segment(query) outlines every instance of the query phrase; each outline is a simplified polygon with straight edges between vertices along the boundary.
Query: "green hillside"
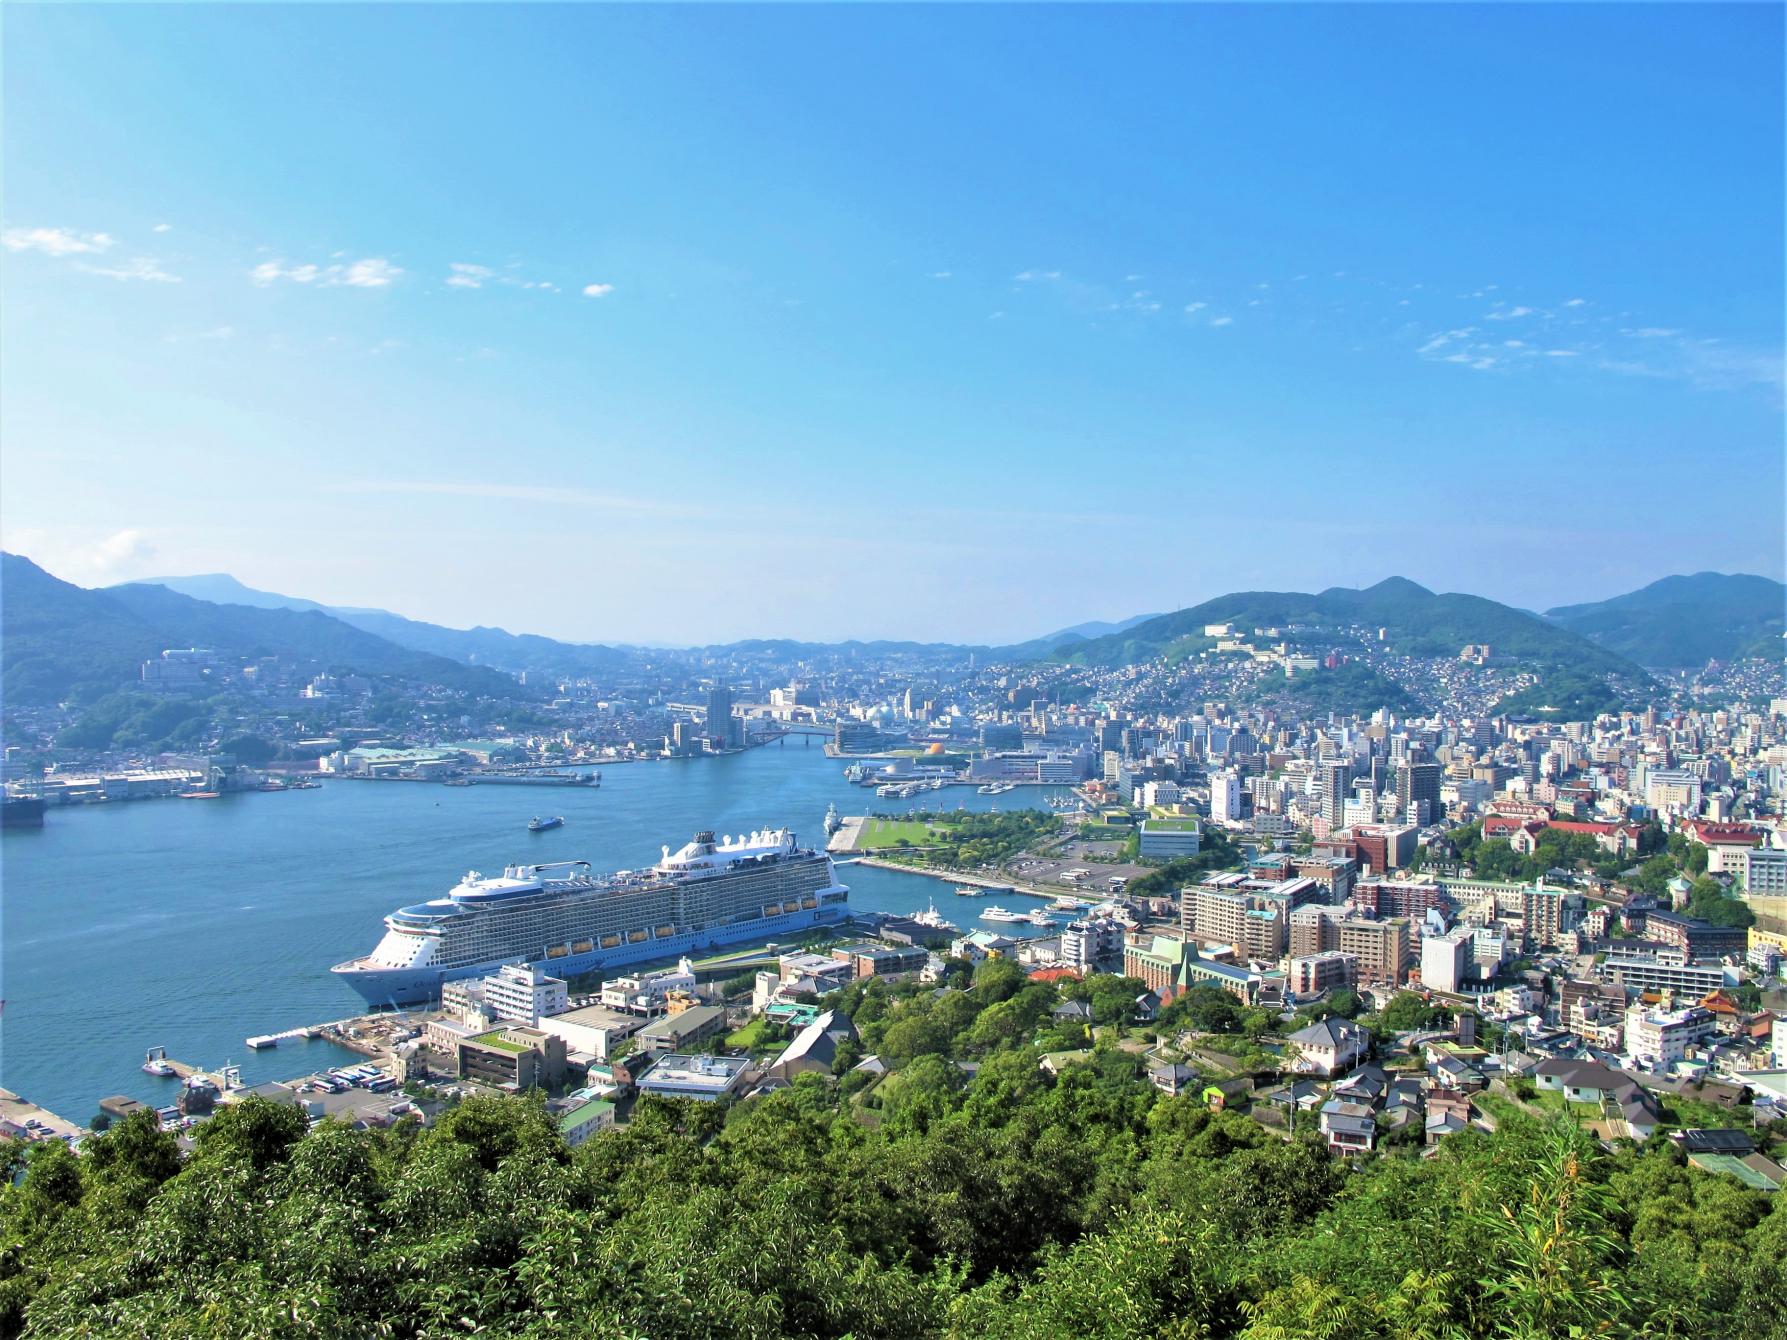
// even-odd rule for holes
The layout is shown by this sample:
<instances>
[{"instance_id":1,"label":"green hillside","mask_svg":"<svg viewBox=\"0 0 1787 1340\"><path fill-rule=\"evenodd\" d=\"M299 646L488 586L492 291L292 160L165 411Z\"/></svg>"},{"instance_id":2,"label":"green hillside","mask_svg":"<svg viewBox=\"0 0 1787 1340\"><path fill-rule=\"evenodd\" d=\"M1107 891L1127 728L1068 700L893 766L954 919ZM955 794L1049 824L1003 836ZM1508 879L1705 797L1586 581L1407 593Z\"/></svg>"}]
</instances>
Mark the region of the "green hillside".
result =
<instances>
[{"instance_id":1,"label":"green hillside","mask_svg":"<svg viewBox=\"0 0 1787 1340\"><path fill-rule=\"evenodd\" d=\"M1604 601L1554 608L1545 617L1610 651L1644 665L1673 668L1699 666L1710 660L1781 656L1787 589L1781 582L1757 575L1706 572L1666 577L1639 590Z\"/></svg>"},{"instance_id":2,"label":"green hillside","mask_svg":"<svg viewBox=\"0 0 1787 1340\"><path fill-rule=\"evenodd\" d=\"M1468 643L1487 643L1498 653L1542 666L1567 665L1607 672L1634 669L1623 658L1539 617L1481 597L1457 593L1436 594L1407 579L1393 577L1366 589L1334 588L1315 594L1292 592L1247 592L1230 594L1144 622L1122 632L1066 647L1056 654L1071 664L1110 666L1130 664L1185 647L1188 639L1202 639L1205 625L1231 621L1245 633L1258 627L1293 629L1308 639L1354 627L1388 630L1387 649L1402 655L1454 656Z\"/></svg>"},{"instance_id":3,"label":"green hillside","mask_svg":"<svg viewBox=\"0 0 1787 1340\"><path fill-rule=\"evenodd\" d=\"M249 587L224 573L181 577L157 578L110 588L114 593L158 586L196 599L221 604L316 612L410 650L505 671L573 675L596 673L632 664L633 656L625 650L597 644L568 643L537 635L512 634L500 628L478 626L470 629L455 629L409 618L381 609L332 606Z\"/></svg>"},{"instance_id":4,"label":"green hillside","mask_svg":"<svg viewBox=\"0 0 1787 1340\"><path fill-rule=\"evenodd\" d=\"M517 696L519 687L508 676L407 649L320 612L209 603L157 586L130 586L95 592L59 580L24 558L7 553L0 568L0 658L8 701L30 704L95 697L136 683L141 662L170 647L200 646L241 657L276 655L338 671L393 677L493 697Z\"/></svg>"}]
</instances>

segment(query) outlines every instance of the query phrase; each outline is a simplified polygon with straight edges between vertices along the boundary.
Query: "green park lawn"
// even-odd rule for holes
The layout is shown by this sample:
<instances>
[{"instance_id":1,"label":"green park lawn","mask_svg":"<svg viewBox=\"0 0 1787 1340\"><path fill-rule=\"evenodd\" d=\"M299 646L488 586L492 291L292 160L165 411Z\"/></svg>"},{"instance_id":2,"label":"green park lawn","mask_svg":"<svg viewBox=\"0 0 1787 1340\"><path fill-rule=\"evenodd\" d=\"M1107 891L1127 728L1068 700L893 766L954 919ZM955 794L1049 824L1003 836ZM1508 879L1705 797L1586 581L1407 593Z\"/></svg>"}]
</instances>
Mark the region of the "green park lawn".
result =
<instances>
[{"instance_id":1,"label":"green park lawn","mask_svg":"<svg viewBox=\"0 0 1787 1340\"><path fill-rule=\"evenodd\" d=\"M940 825L908 820L870 818L865 823L857 842L858 849L871 850L898 847L903 839L912 846L926 846L938 840L935 835L947 830L948 825Z\"/></svg>"}]
</instances>

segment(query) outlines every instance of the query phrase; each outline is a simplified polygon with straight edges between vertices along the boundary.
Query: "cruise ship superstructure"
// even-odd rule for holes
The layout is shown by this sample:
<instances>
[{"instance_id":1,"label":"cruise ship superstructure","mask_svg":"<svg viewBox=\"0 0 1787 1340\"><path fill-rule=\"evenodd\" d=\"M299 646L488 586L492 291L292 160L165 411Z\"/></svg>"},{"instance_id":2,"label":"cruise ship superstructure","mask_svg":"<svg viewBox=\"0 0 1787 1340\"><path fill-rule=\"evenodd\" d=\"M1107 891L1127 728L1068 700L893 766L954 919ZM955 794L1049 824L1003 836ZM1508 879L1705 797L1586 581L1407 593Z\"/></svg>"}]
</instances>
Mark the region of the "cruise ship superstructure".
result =
<instances>
[{"instance_id":1,"label":"cruise ship superstructure","mask_svg":"<svg viewBox=\"0 0 1787 1340\"><path fill-rule=\"evenodd\" d=\"M706 831L647 869L595 875L586 861L510 866L497 878L471 872L445 896L399 909L384 919L386 933L369 955L334 966L332 971L376 1006L416 1004L434 998L446 980L494 973L503 963L534 962L557 976L573 976L748 940L772 940L840 922L848 916L848 888L838 883L830 857L799 845L793 832L778 829L720 838Z\"/></svg>"}]
</instances>

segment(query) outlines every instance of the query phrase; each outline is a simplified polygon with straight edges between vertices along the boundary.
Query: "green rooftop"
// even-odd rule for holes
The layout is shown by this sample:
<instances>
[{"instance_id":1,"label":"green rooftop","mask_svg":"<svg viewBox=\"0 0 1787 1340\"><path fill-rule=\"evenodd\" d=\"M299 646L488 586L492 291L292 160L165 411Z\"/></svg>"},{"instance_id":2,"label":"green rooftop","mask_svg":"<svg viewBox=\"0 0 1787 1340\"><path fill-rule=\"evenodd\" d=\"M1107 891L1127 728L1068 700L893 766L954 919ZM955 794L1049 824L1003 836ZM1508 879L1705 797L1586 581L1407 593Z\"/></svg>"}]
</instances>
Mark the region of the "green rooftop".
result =
<instances>
[{"instance_id":1,"label":"green rooftop","mask_svg":"<svg viewBox=\"0 0 1787 1340\"><path fill-rule=\"evenodd\" d=\"M614 1104L606 1100L593 1099L561 1114L556 1122L560 1132L568 1132L592 1117L600 1119L602 1110L613 1112Z\"/></svg>"},{"instance_id":2,"label":"green rooftop","mask_svg":"<svg viewBox=\"0 0 1787 1340\"><path fill-rule=\"evenodd\" d=\"M470 1041L500 1050L519 1054L530 1049L529 1045L506 1036L502 1030L495 1030L475 1037Z\"/></svg>"}]
</instances>

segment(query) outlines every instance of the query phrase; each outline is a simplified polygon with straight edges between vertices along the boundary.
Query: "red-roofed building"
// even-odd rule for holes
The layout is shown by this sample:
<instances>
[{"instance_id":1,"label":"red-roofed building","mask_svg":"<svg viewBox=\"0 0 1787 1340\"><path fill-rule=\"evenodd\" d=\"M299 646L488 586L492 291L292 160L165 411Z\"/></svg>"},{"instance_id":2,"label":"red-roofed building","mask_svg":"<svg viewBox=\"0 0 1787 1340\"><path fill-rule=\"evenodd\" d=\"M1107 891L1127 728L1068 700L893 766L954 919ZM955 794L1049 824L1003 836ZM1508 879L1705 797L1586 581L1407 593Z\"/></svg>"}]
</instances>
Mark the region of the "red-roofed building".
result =
<instances>
[{"instance_id":1,"label":"red-roofed building","mask_svg":"<svg viewBox=\"0 0 1787 1340\"><path fill-rule=\"evenodd\" d=\"M1711 874L1720 873L1742 873L1744 853L1761 845L1763 834L1742 824L1716 823L1699 820L1689 820L1681 826L1684 834L1705 847L1708 855L1707 872Z\"/></svg>"},{"instance_id":2,"label":"red-roofed building","mask_svg":"<svg viewBox=\"0 0 1787 1340\"><path fill-rule=\"evenodd\" d=\"M1638 825L1529 818L1492 815L1484 818L1482 830L1484 838L1505 838L1515 850L1529 856L1537 849L1539 836L1547 828L1566 833L1581 833L1593 836L1600 848L1614 855L1625 856L1636 853L1642 831Z\"/></svg>"},{"instance_id":3,"label":"red-roofed building","mask_svg":"<svg viewBox=\"0 0 1787 1340\"><path fill-rule=\"evenodd\" d=\"M1068 966L1050 966L1034 969L1028 975L1028 980L1035 982L1051 983L1067 980L1080 980L1082 975L1079 970Z\"/></svg>"}]
</instances>

